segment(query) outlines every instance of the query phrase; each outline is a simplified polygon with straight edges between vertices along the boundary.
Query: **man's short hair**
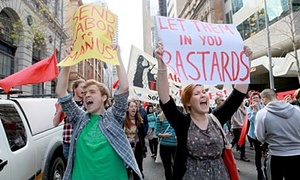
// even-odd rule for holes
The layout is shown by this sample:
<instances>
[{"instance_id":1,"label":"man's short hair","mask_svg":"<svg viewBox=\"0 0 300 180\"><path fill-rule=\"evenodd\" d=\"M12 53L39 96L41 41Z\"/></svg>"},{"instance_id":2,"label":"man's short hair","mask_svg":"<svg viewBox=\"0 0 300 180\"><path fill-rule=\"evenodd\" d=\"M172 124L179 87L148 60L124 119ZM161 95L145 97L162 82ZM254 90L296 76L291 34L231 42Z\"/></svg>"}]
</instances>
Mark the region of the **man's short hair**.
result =
<instances>
[{"instance_id":1,"label":"man's short hair","mask_svg":"<svg viewBox=\"0 0 300 180\"><path fill-rule=\"evenodd\" d=\"M274 98L277 98L276 92L272 89L264 89L260 94L260 95L262 98L266 98L270 100Z\"/></svg>"}]
</instances>

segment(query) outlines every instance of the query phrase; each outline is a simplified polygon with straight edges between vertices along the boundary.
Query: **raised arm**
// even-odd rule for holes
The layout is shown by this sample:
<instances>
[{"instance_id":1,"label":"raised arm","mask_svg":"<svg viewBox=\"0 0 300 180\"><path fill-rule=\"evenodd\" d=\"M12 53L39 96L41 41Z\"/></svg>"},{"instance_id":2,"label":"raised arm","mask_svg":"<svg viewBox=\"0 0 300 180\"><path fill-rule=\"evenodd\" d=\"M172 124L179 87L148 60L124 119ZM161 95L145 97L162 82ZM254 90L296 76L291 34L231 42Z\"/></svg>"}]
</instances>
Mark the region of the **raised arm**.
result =
<instances>
[{"instance_id":1,"label":"raised arm","mask_svg":"<svg viewBox=\"0 0 300 180\"><path fill-rule=\"evenodd\" d=\"M245 94L246 94L248 90L249 84L236 84L234 87L235 89ZM249 61L249 65L250 67L252 57L252 53L251 49L247 46L244 46L245 55L248 57L250 62Z\"/></svg>"},{"instance_id":2,"label":"raised arm","mask_svg":"<svg viewBox=\"0 0 300 180\"><path fill-rule=\"evenodd\" d=\"M129 90L129 85L127 75L123 62L121 58L120 52L120 48L119 45L115 44L113 46L114 51L115 50L117 50L118 57L120 65L118 65L116 66L117 74L119 81L119 90L115 93L117 94L121 94L125 92L128 92Z\"/></svg>"},{"instance_id":3,"label":"raised arm","mask_svg":"<svg viewBox=\"0 0 300 180\"><path fill-rule=\"evenodd\" d=\"M164 104L168 102L170 100L169 91L169 85L168 80L167 67L165 63L164 63L162 59L163 51L163 45L162 43L158 43L155 52L155 56L157 60L158 68L157 77L157 81L158 93L160 101Z\"/></svg>"},{"instance_id":4,"label":"raised arm","mask_svg":"<svg viewBox=\"0 0 300 180\"><path fill-rule=\"evenodd\" d=\"M67 67L61 67L61 69L58 77L56 89L56 93L59 99L60 98L67 96L68 94L67 90L68 86L69 77L70 71L70 66L65 66ZM72 49L72 45L70 48L66 50L66 54L69 55Z\"/></svg>"}]
</instances>

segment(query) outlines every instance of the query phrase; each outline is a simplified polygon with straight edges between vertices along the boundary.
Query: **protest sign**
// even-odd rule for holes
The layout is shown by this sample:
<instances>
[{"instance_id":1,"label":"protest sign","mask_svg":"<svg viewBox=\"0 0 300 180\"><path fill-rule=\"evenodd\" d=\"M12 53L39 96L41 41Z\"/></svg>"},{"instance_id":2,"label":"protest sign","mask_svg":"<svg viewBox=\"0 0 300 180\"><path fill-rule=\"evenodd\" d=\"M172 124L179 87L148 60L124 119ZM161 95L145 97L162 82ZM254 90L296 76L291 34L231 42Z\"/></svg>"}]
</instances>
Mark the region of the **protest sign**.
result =
<instances>
[{"instance_id":1,"label":"protest sign","mask_svg":"<svg viewBox=\"0 0 300 180\"><path fill-rule=\"evenodd\" d=\"M208 89L207 91L210 102L210 106L213 107L215 106L215 98L219 96L223 96L225 100L228 97L233 90L233 86L230 84L225 84L222 89L219 89L212 85L210 85L209 84Z\"/></svg>"},{"instance_id":2,"label":"protest sign","mask_svg":"<svg viewBox=\"0 0 300 180\"><path fill-rule=\"evenodd\" d=\"M117 53L116 51L112 49L112 43L114 35L117 20L117 16L107 9L98 5L91 4L78 7L73 16L72 21L74 43L72 53L63 60L57 65L62 66L70 66L78 63L83 60L93 58L103 61L110 64L119 64Z\"/></svg>"},{"instance_id":3,"label":"protest sign","mask_svg":"<svg viewBox=\"0 0 300 180\"><path fill-rule=\"evenodd\" d=\"M159 102L156 83L157 71L157 62L155 58L148 54L142 51L134 46L132 46L130 56L127 72L130 86L129 93L130 91L129 98L136 97L140 100L145 102L149 102L153 103L158 104ZM168 76L169 82L170 94L174 99L177 105L182 106L180 97L183 89L186 84L182 83L180 78L178 76L168 69ZM222 95L226 98L232 90L232 86L228 84L223 86L221 90L212 85L206 86L207 91L210 101L210 105L214 105L214 98L217 96Z\"/></svg>"},{"instance_id":4,"label":"protest sign","mask_svg":"<svg viewBox=\"0 0 300 180\"><path fill-rule=\"evenodd\" d=\"M151 129L156 128L156 118L157 118L155 114L156 113L152 113L147 115L148 121L148 129Z\"/></svg>"},{"instance_id":5,"label":"protest sign","mask_svg":"<svg viewBox=\"0 0 300 180\"><path fill-rule=\"evenodd\" d=\"M189 20L185 19L156 16L155 18L157 34L157 39L162 42L164 47L163 60L172 72L178 76L183 82L188 83L215 84L233 84L237 83L242 84L250 83L249 59L245 55L243 48L244 43L234 24L214 24L202 22L195 20Z\"/></svg>"},{"instance_id":6,"label":"protest sign","mask_svg":"<svg viewBox=\"0 0 300 180\"><path fill-rule=\"evenodd\" d=\"M149 102L157 104L159 100L158 96L156 83L157 71L157 62L155 58L132 45L130 55L127 72L129 81L130 88L129 93L130 91L129 98L138 97L142 101ZM174 74L170 71L168 71L169 78L170 94L174 99L177 105L181 105L180 96L182 87L181 80Z\"/></svg>"}]
</instances>

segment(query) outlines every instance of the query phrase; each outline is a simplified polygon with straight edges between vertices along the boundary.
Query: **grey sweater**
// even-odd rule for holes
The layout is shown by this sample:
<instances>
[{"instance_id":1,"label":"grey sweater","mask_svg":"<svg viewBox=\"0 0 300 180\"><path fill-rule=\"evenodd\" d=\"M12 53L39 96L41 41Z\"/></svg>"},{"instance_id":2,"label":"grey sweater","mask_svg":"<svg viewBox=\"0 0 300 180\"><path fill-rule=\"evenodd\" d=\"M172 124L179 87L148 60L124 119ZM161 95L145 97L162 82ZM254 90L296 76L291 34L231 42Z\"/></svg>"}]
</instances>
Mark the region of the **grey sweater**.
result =
<instances>
[{"instance_id":1,"label":"grey sweater","mask_svg":"<svg viewBox=\"0 0 300 180\"><path fill-rule=\"evenodd\" d=\"M287 156L300 155L300 111L299 107L294 106L283 101L273 101L269 103L262 109L257 113L255 123L255 133L258 140L262 142L267 142L269 145L269 154L279 156Z\"/></svg>"}]
</instances>

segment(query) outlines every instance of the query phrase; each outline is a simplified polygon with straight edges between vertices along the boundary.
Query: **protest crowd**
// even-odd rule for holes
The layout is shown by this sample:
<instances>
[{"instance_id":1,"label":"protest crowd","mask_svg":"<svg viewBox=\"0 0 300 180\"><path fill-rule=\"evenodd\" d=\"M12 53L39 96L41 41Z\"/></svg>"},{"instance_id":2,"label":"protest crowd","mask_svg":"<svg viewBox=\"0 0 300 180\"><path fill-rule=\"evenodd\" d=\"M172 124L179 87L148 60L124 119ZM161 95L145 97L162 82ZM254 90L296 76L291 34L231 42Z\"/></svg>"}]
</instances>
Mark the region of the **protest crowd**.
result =
<instances>
[{"instance_id":1,"label":"protest crowd","mask_svg":"<svg viewBox=\"0 0 300 180\"><path fill-rule=\"evenodd\" d=\"M228 70L229 66L214 57L214 53L205 55L205 61L210 58L215 63L196 65L193 60L187 60L190 67L202 66L201 71L188 69L180 70L183 63L171 63L172 42L168 42L168 38L163 39L169 31L160 29L158 34L163 40L156 43L154 54L155 66L146 61L144 56L138 56L135 63L137 67L132 83L123 64L120 45L112 43L105 48L108 53L101 58L117 59L115 63L118 81L116 91L111 95L107 85L92 79L86 80L79 79L73 83L72 90L68 89L68 83L72 64L67 64L67 59L78 58L81 54L74 55L74 49L80 47L80 41L77 36L72 44L65 50L67 58L63 61L57 78L56 93L58 98L57 111L53 118L53 126L64 123L64 131L62 135L63 145L63 151L66 167L63 179L68 180L100 179L135 180L146 178L143 162L149 152L154 164L162 163L164 171L164 180L191 180L195 179L214 180L238 180L240 168L236 166L235 159L231 159L234 163L228 164L226 158L233 158L232 150L239 153L238 161L251 162L247 155L247 151L254 151L257 180L284 180L300 179L297 170L300 159L300 125L299 121L300 113L300 89L296 90L294 94L279 100L274 89L266 89L260 92L254 89L249 89L250 80L249 75L252 52L250 47L246 46L241 42L236 53L230 50L232 56L238 55L239 67L234 71ZM230 84L231 89L227 89L227 94L221 93L212 98L209 94L205 83L210 81L219 84ZM176 70L181 79L187 82L177 95L170 83L169 68ZM156 98L147 101L142 96L132 93L133 86L142 89L146 88L157 91ZM223 66L223 72L218 73L213 71ZM143 77L144 73L148 75L148 82ZM158 21L167 22L159 16ZM226 54L216 56L222 56L223 61ZM109 33L111 41L113 33ZM192 49L188 52L198 52ZM227 57L227 63L232 57ZM230 31L231 36L236 32ZM169 56L162 55L169 52ZM232 60L231 65L236 65Z\"/></svg>"}]
</instances>

